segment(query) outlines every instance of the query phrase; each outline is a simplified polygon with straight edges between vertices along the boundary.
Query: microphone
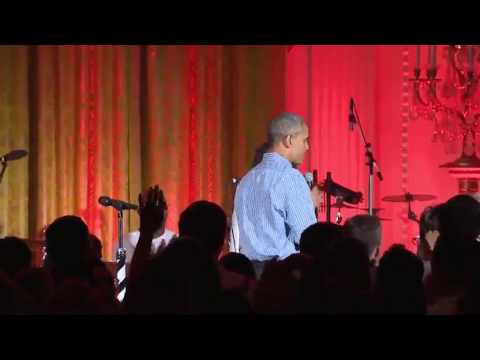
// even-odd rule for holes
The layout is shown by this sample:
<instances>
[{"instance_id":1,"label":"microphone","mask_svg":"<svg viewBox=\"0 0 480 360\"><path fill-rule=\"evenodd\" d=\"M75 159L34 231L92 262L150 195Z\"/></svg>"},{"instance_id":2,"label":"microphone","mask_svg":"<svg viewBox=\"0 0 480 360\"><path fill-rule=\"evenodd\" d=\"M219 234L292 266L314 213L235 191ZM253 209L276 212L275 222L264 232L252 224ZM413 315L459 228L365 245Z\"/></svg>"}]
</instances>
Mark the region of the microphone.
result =
<instances>
[{"instance_id":1,"label":"microphone","mask_svg":"<svg viewBox=\"0 0 480 360\"><path fill-rule=\"evenodd\" d=\"M110 199L112 198L105 196L103 196L98 199L98 201L101 205L106 207L111 206L120 211L123 210L134 210L138 209L138 206L134 204L128 203L121 200L114 199Z\"/></svg>"},{"instance_id":2,"label":"microphone","mask_svg":"<svg viewBox=\"0 0 480 360\"><path fill-rule=\"evenodd\" d=\"M350 99L349 116L349 127L350 131L353 131L356 123L356 118L354 114L354 109L355 105L353 97Z\"/></svg>"},{"instance_id":3,"label":"microphone","mask_svg":"<svg viewBox=\"0 0 480 360\"><path fill-rule=\"evenodd\" d=\"M311 191L318 183L318 171L314 169L313 173L309 172L305 173L304 177ZM315 207L315 216L318 220L318 208ZM323 212L323 203L322 204L321 202L320 207Z\"/></svg>"},{"instance_id":4,"label":"microphone","mask_svg":"<svg viewBox=\"0 0 480 360\"><path fill-rule=\"evenodd\" d=\"M312 173L310 172L306 172L304 176L308 186L311 190L315 184L314 181L314 177Z\"/></svg>"},{"instance_id":5,"label":"microphone","mask_svg":"<svg viewBox=\"0 0 480 360\"><path fill-rule=\"evenodd\" d=\"M28 154L28 152L24 150L14 150L10 152L1 157L0 156L0 161L3 162L11 161L20 159L24 157Z\"/></svg>"}]
</instances>

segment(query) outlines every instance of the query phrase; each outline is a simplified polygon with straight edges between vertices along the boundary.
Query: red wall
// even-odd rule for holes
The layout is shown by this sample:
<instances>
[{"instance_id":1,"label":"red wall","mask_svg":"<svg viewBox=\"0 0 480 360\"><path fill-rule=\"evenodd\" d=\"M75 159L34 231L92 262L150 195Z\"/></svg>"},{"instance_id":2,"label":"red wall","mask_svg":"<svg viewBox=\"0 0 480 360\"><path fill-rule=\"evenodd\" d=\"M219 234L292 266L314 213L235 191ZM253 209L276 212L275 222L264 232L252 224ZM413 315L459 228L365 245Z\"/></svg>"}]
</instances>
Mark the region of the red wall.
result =
<instances>
[{"instance_id":1,"label":"red wall","mask_svg":"<svg viewBox=\"0 0 480 360\"><path fill-rule=\"evenodd\" d=\"M383 251L394 243L402 243L413 250L415 245L412 239L418 233L418 225L406 219L406 204L385 202L381 200L384 196L401 194L405 192L431 194L438 197L435 201L413 203L413 209L419 217L424 207L444 201L456 194L456 182L445 169L440 169L439 165L456 159L459 154L446 154L444 144L432 142L433 124L429 120L411 120L409 114L410 93L409 82L415 62L415 46L393 45L316 45L312 46L295 46L288 54L286 81L286 109L305 116L310 125L311 139L311 150L302 170L318 169L323 178L328 170L332 172L334 181L364 193L363 207L367 207L368 181L368 169L365 164L364 149L358 129L351 132L348 127L349 100L353 97L357 105L358 113L368 140L372 143L374 152L383 173L384 182L375 181L375 207L385 208L379 215L392 221L383 221ZM342 215L346 218L362 212L354 210L345 210Z\"/></svg>"}]
</instances>

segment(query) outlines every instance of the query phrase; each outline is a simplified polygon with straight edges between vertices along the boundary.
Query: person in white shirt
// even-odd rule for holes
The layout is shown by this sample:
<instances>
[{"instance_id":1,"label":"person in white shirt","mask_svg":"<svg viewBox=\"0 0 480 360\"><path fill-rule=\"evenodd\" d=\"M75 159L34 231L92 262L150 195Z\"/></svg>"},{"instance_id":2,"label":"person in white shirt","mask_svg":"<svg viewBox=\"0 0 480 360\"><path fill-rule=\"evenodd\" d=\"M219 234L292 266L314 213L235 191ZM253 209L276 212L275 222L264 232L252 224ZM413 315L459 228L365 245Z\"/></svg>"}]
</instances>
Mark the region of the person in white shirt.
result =
<instances>
[{"instance_id":1,"label":"person in white shirt","mask_svg":"<svg viewBox=\"0 0 480 360\"><path fill-rule=\"evenodd\" d=\"M151 255L155 254L159 251L165 248L176 235L173 231L166 229L162 232L157 232L152 242ZM141 233L137 230L128 234L126 238L125 245L125 249L127 250L126 257L126 261L129 265L133 256L134 251L137 244Z\"/></svg>"},{"instance_id":2,"label":"person in white shirt","mask_svg":"<svg viewBox=\"0 0 480 360\"><path fill-rule=\"evenodd\" d=\"M176 235L172 230L166 229L166 222L168 215L168 208L165 204L165 213L164 220L160 227L155 231L154 236L152 243L151 252L152 255L157 253L166 247ZM127 234L125 239L124 244L126 251L126 263L130 264L136 247L139 240L140 235L140 231L138 230ZM146 198L146 191L142 195L143 198Z\"/></svg>"}]
</instances>

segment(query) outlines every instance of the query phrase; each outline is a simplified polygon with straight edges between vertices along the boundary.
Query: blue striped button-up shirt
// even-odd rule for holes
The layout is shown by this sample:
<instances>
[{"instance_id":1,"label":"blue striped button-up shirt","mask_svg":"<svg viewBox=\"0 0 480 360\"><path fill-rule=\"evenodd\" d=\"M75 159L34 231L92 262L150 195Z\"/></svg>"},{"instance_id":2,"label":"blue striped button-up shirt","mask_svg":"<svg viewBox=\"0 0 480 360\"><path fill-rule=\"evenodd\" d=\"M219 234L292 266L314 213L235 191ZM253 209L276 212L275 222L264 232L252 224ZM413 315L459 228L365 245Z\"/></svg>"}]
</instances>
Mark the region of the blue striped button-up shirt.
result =
<instances>
[{"instance_id":1,"label":"blue striped button-up shirt","mask_svg":"<svg viewBox=\"0 0 480 360\"><path fill-rule=\"evenodd\" d=\"M317 222L314 211L314 207L309 188L303 176L297 169L293 168L289 161L276 153L266 153L261 163L248 172L239 183L235 196L234 209L238 222L240 252L252 260L265 261L275 258L283 259L296 252L295 245L299 243L302 232L311 225Z\"/></svg>"}]
</instances>

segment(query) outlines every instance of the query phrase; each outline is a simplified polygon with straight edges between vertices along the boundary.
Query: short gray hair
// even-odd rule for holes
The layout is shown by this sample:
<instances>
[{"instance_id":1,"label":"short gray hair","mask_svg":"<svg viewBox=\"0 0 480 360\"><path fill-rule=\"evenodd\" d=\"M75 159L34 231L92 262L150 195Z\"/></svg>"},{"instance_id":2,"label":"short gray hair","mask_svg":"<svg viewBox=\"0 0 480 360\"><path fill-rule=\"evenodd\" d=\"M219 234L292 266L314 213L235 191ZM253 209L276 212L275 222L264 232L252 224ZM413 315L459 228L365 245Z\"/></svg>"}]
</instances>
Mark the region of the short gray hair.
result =
<instances>
[{"instance_id":1,"label":"short gray hair","mask_svg":"<svg viewBox=\"0 0 480 360\"><path fill-rule=\"evenodd\" d=\"M304 119L300 116L292 113L284 112L273 119L270 124L268 131L268 141L269 145L273 145L279 142L285 137L289 135L293 135L298 132L305 123Z\"/></svg>"},{"instance_id":2,"label":"short gray hair","mask_svg":"<svg viewBox=\"0 0 480 360\"><path fill-rule=\"evenodd\" d=\"M369 256L373 253L375 249L379 247L381 243L381 224L379 220L376 216L364 215L357 215L347 220L348 221L344 225L348 235L353 237L365 244L368 250Z\"/></svg>"}]
</instances>

